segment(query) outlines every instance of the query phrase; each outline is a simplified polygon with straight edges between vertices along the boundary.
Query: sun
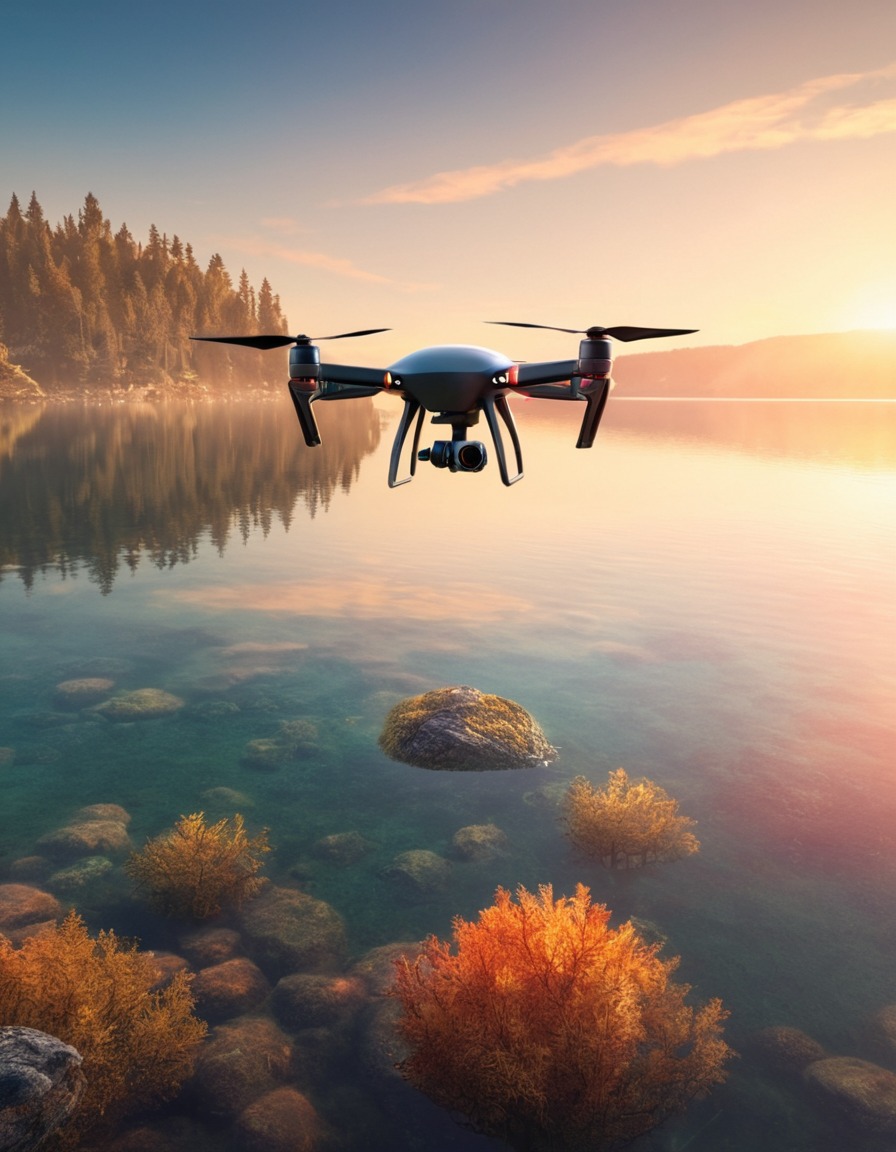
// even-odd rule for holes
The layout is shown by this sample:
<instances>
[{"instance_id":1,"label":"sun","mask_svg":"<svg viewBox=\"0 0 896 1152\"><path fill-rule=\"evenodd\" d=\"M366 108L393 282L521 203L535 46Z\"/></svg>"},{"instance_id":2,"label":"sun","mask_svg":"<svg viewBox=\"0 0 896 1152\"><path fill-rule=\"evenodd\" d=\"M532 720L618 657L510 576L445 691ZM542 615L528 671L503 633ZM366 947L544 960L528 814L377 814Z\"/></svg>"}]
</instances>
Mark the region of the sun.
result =
<instances>
[{"instance_id":1,"label":"sun","mask_svg":"<svg viewBox=\"0 0 896 1152\"><path fill-rule=\"evenodd\" d=\"M896 330L896 288L884 293L876 292L864 293L852 302L852 306L848 311L848 329Z\"/></svg>"}]
</instances>

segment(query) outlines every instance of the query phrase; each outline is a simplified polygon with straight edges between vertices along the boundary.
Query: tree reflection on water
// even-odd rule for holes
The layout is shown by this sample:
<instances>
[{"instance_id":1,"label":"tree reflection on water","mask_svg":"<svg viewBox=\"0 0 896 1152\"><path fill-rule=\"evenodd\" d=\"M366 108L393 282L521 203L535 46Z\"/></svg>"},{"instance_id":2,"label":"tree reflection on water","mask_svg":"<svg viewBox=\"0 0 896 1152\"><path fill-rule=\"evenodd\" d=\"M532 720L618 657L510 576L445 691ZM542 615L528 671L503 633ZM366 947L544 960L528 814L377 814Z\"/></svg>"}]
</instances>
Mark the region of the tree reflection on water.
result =
<instances>
[{"instance_id":1,"label":"tree reflection on water","mask_svg":"<svg viewBox=\"0 0 896 1152\"><path fill-rule=\"evenodd\" d=\"M53 569L65 575L83 567L105 595L110 591L123 561L133 572L144 556L161 569L190 561L205 534L222 553L235 528L244 541L254 526L267 533L275 516L288 528L300 497L310 518L329 505L337 489L347 492L358 476L362 459L376 450L381 434L380 419L370 400L361 400L321 418L324 444L311 452L302 444L291 410L278 403L253 402L136 404L114 407L86 405L6 410L0 425L0 570L14 568L29 589L38 573Z\"/></svg>"}]
</instances>

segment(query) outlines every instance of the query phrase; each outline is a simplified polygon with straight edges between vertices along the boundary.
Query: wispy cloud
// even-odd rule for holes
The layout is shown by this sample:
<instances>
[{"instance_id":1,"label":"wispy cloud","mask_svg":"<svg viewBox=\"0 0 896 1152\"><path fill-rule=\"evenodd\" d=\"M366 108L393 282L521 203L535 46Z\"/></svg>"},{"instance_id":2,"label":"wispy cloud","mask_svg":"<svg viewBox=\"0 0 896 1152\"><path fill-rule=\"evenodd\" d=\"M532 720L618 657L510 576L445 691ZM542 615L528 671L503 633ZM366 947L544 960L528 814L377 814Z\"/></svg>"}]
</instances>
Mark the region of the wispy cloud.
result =
<instances>
[{"instance_id":1,"label":"wispy cloud","mask_svg":"<svg viewBox=\"0 0 896 1152\"><path fill-rule=\"evenodd\" d=\"M211 238L223 249L248 255L269 257L273 260L309 267L347 279L391 288L398 291L411 293L432 291L438 288L438 284L405 281L367 270L358 266L351 260L301 246L294 237L310 230L289 217L269 217L259 220L260 235L218 235Z\"/></svg>"},{"instance_id":2,"label":"wispy cloud","mask_svg":"<svg viewBox=\"0 0 896 1152\"><path fill-rule=\"evenodd\" d=\"M375 284L402 287L399 283L383 275L362 269L346 258L335 257L322 252L304 249L282 240L247 237L217 237L217 243L226 245L229 249L246 254L267 256L277 260L311 267L351 279Z\"/></svg>"},{"instance_id":3,"label":"wispy cloud","mask_svg":"<svg viewBox=\"0 0 896 1152\"><path fill-rule=\"evenodd\" d=\"M646 164L668 166L736 151L777 149L796 142L866 138L896 131L896 98L891 94L896 75L896 63L875 71L834 75L814 79L782 92L742 99L707 111L624 133L594 135L536 157L437 173L420 181L390 186L366 199L364 203L448 203L480 198L525 182L557 180L595 167Z\"/></svg>"}]
</instances>

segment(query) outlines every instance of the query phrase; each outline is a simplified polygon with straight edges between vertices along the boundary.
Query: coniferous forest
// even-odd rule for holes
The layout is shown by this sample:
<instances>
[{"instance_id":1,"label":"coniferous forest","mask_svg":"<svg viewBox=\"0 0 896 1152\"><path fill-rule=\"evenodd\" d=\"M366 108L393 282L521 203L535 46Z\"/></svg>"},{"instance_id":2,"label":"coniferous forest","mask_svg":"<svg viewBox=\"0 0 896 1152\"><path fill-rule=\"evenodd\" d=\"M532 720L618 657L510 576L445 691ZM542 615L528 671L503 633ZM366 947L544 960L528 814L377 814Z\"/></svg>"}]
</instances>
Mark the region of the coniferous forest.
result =
<instances>
[{"instance_id":1,"label":"coniferous forest","mask_svg":"<svg viewBox=\"0 0 896 1152\"><path fill-rule=\"evenodd\" d=\"M69 214L53 228L47 220L34 192L24 213L15 194L4 217L0 218L0 382L37 385L44 394L91 392L98 389L169 388L204 385L218 392L282 383L283 364L254 350L222 345L190 343L191 334L287 333L287 326L278 298L265 278L256 293L243 269L235 286L220 254L213 254L205 270L198 264L191 245L152 226L145 242L136 240L124 223L115 232L94 194L88 194L76 218Z\"/></svg>"}]
</instances>

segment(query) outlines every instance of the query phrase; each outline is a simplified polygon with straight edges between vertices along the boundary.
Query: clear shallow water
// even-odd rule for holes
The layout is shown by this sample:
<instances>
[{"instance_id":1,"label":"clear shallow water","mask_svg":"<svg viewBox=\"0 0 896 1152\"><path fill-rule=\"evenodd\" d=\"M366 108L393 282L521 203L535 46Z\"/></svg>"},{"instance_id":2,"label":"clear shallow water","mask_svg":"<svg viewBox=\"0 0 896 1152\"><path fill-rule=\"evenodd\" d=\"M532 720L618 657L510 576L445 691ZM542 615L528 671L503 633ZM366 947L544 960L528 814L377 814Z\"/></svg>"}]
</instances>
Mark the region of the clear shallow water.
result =
<instances>
[{"instance_id":1,"label":"clear shallow water","mask_svg":"<svg viewBox=\"0 0 896 1152\"><path fill-rule=\"evenodd\" d=\"M201 794L224 785L247 795L250 827L269 826L274 849L265 873L329 901L346 918L353 957L383 943L449 933L452 914L473 918L498 886L551 884L561 894L581 880L622 919L635 914L659 926L697 1000L719 995L731 1012L726 1037L741 1053L726 1085L644 1143L644 1148L767 1148L772 1152L843 1147L816 1104L768 1072L749 1044L755 1030L780 1023L804 1029L833 1053L872 1058L867 1017L896 998L894 695L896 675L896 404L668 401L613 400L593 452L574 450L578 410L531 401L517 407L527 478L504 490L493 462L480 476L451 475L421 464L415 483L391 492L385 482L395 407L322 405L323 449L305 450L285 404L4 410L0 424L0 744L16 751L3 773L3 870L83 804L110 801L129 809L137 844L195 809L222 816ZM552 769L465 776L424 772L387 761L375 743L386 710L403 695L461 682L520 701L562 751ZM573 854L542 791L582 773L601 783L616 765L658 781L699 821L700 856L620 881ZM509 836L508 854L487 864L455 864L446 890L412 901L381 873L397 853L417 847L445 853L460 826L493 821ZM108 673L119 688L162 687L186 700L177 716L129 726L56 708L54 686L67 678ZM139 935L146 947L177 948L171 927L148 915L118 871L79 905L91 926ZM246 744L293 718L310 718L321 733L317 752L274 773L256 773L240 762ZM312 860L309 848L324 834L355 830L374 843L369 855L346 869ZM489 1146L430 1109L423 1148ZM374 1106L375 1126L356 1146L416 1147L411 1135ZM300 1084L337 1126L347 1127L331 1084ZM345 1059L340 1086L373 1099L379 1092ZM212 723L201 716L211 701L237 707Z\"/></svg>"}]
</instances>

